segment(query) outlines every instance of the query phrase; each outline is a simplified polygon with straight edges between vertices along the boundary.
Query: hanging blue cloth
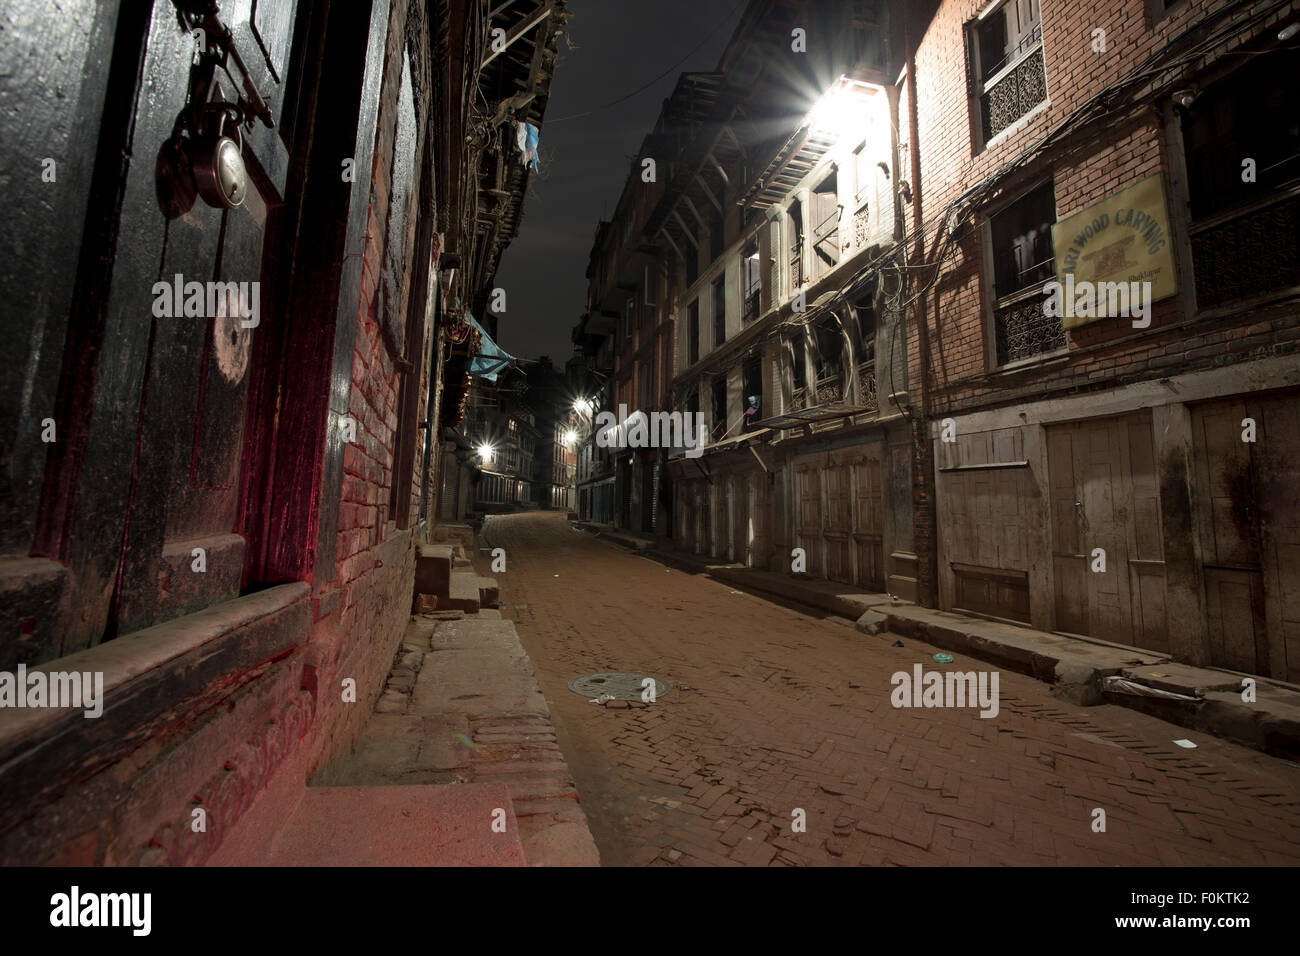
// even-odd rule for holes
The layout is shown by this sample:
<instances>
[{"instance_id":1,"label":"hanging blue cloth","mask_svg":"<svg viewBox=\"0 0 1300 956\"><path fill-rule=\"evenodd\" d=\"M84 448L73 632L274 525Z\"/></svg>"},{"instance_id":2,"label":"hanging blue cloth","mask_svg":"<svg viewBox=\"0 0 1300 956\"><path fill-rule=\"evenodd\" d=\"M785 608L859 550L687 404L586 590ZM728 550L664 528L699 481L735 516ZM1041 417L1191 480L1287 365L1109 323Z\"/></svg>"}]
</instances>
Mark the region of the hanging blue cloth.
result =
<instances>
[{"instance_id":1,"label":"hanging blue cloth","mask_svg":"<svg viewBox=\"0 0 1300 956\"><path fill-rule=\"evenodd\" d=\"M496 382L498 373L506 369L516 358L503 350L495 343L473 316L467 314L468 321L481 335L481 344L478 352L472 357L468 371L471 376L478 376L492 382Z\"/></svg>"},{"instance_id":2,"label":"hanging blue cloth","mask_svg":"<svg viewBox=\"0 0 1300 956\"><path fill-rule=\"evenodd\" d=\"M537 171L539 164L538 150L539 144L539 129L529 122L517 122L516 139L516 144L522 155L522 161L532 171Z\"/></svg>"}]
</instances>

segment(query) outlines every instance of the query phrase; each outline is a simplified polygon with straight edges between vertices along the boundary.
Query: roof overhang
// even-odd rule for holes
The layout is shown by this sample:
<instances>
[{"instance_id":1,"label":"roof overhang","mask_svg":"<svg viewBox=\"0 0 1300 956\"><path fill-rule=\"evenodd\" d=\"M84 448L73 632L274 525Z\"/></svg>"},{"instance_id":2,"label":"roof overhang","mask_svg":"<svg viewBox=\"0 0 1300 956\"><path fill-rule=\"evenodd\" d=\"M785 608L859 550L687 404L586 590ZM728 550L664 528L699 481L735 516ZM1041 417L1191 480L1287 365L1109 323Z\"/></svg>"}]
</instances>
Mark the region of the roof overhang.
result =
<instances>
[{"instance_id":1,"label":"roof overhang","mask_svg":"<svg viewBox=\"0 0 1300 956\"><path fill-rule=\"evenodd\" d=\"M819 405L791 411L753 423L753 428L785 429L846 417L871 410L865 406L840 403L827 403Z\"/></svg>"},{"instance_id":2,"label":"roof overhang","mask_svg":"<svg viewBox=\"0 0 1300 956\"><path fill-rule=\"evenodd\" d=\"M782 201L794 191L807 175L819 165L827 153L840 139L843 113L856 103L883 93L883 88L876 84L842 75L826 92L744 195L736 202L760 209L765 209Z\"/></svg>"}]
</instances>

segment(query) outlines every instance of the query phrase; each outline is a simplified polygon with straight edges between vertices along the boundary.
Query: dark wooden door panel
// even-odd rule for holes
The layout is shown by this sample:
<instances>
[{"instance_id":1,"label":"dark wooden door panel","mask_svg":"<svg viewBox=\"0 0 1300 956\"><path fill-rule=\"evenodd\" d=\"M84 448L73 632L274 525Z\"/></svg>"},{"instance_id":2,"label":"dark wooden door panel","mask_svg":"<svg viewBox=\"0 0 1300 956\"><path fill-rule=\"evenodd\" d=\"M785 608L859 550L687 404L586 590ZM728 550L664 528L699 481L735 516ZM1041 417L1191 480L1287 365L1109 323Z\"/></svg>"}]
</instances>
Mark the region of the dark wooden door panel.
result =
<instances>
[{"instance_id":1,"label":"dark wooden door panel","mask_svg":"<svg viewBox=\"0 0 1300 956\"><path fill-rule=\"evenodd\" d=\"M1050 427L1047 436L1052 529L1056 629L1155 650L1168 650L1163 547L1160 531L1158 482L1155 473L1149 412L1126 417Z\"/></svg>"},{"instance_id":2,"label":"dark wooden door panel","mask_svg":"<svg viewBox=\"0 0 1300 956\"><path fill-rule=\"evenodd\" d=\"M166 208L160 200L160 157L188 103L194 84L195 38L180 24L173 4L157 2L135 41L121 28L111 70L135 74L128 142L118 151L132 158L122 170L121 203L114 226L116 253L99 289L84 288L87 299L104 301L93 376L65 375L60 388L69 393L87 392L83 462L59 550L69 564L75 593L66 604L64 653L230 596L245 551L236 536L246 394L254 336L272 322L273 290L265 279L266 239L282 201L288 154L277 133L259 122L243 136L243 153L251 175L246 204L229 211L211 208L200 199L188 208ZM260 49L249 22L250 2L222 4L220 17L231 29L250 78L274 116L282 99L273 56L287 57L294 2L280 3L281 15L266 17L257 30L271 57ZM156 308L159 282L173 284L203 283L203 315L171 314ZM247 93L242 84L217 70L207 98L234 103ZM236 300L207 294L210 282L236 282ZM206 571L194 570L193 547L203 547Z\"/></svg>"},{"instance_id":3,"label":"dark wooden door panel","mask_svg":"<svg viewBox=\"0 0 1300 956\"><path fill-rule=\"evenodd\" d=\"M1261 651L1266 648L1262 575L1258 572L1234 569L1206 568L1205 579L1211 664L1249 673L1268 674L1268 661Z\"/></svg>"}]
</instances>

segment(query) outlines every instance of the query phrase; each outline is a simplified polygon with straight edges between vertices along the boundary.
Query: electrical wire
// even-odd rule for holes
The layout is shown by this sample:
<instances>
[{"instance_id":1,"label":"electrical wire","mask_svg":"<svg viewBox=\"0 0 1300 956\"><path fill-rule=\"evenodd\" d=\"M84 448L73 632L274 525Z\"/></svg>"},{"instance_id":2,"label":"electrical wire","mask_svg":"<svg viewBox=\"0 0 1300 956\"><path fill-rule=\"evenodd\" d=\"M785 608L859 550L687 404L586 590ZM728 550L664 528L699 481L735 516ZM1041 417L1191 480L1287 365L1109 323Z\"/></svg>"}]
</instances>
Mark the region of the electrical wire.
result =
<instances>
[{"instance_id":1,"label":"electrical wire","mask_svg":"<svg viewBox=\"0 0 1300 956\"><path fill-rule=\"evenodd\" d=\"M699 43L664 71L632 91L609 102L586 111L548 120L548 125L571 120L586 117L618 105L638 95L669 75L696 53L717 33L718 29L731 20L750 0L740 0L723 19L719 20L711 30L703 36Z\"/></svg>"},{"instance_id":2,"label":"electrical wire","mask_svg":"<svg viewBox=\"0 0 1300 956\"><path fill-rule=\"evenodd\" d=\"M1188 38L1252 2L1241 0L1193 25L1118 80L1098 91L1035 141L959 194L939 211L909 229L871 262L864 265L812 314L794 313L779 321L743 351L732 353L715 363L701 363L696 376L727 374L742 364L747 353L796 327L807 327L829 312L843 335L848 335L834 310L840 300L859 291L888 264L934 227L936 237L930 248L940 247L933 260L914 266L895 266L900 275L899 298L907 285L902 280L903 269L932 270L929 279L916 294L886 310L899 326L906 321L907 309L931 291L944 272L943 267L956 252L952 224L981 205L995 188L1040 157L1047 149L1077 129L1118 113L1121 107L1110 105L1112 99L1135 85L1197 62L1231 35L1240 35L1289 4L1290 0L1279 0L1241 24L1231 23L1199 40L1190 50L1165 63L1164 59ZM941 335L937 336L936 349L942 365L944 353ZM673 389L674 394L683 393L690 387L685 382Z\"/></svg>"}]
</instances>

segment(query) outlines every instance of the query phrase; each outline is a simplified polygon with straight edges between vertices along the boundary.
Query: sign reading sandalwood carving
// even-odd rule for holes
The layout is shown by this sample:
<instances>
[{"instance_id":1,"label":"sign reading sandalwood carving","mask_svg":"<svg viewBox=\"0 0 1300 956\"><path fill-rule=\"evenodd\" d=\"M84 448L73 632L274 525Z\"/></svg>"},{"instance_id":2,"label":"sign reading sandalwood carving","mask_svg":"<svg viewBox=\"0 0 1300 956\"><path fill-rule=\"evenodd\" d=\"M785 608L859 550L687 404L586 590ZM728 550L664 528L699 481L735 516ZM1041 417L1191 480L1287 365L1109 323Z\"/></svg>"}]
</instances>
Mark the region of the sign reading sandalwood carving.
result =
<instances>
[{"instance_id":1,"label":"sign reading sandalwood carving","mask_svg":"<svg viewBox=\"0 0 1300 956\"><path fill-rule=\"evenodd\" d=\"M1055 224L1052 228L1058 282L1067 288L1106 289L1123 285L1148 290L1150 297L1144 306L1177 293L1177 285L1163 175L1157 173ZM1063 325L1068 328L1111 316L1104 296L1097 296L1096 308L1063 310Z\"/></svg>"}]
</instances>

